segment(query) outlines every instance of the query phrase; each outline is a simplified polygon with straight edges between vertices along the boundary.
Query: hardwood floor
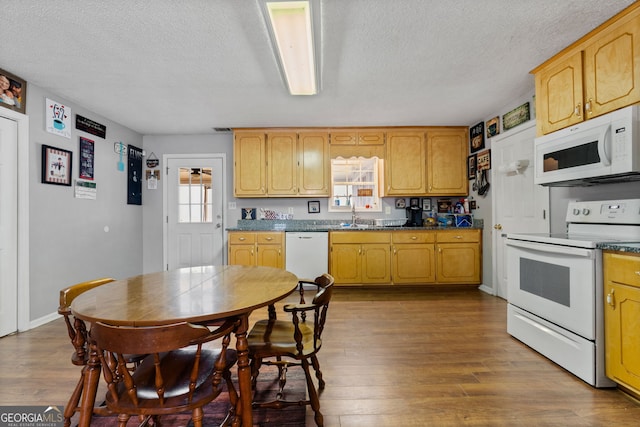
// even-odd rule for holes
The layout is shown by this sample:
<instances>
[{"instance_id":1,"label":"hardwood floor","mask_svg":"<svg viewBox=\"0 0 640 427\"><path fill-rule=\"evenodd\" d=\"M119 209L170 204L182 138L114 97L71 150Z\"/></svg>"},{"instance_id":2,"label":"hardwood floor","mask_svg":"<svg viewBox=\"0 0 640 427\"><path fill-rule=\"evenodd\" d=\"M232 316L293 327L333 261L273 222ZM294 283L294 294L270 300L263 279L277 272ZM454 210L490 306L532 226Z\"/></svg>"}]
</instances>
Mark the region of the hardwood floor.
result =
<instances>
[{"instance_id":1,"label":"hardwood floor","mask_svg":"<svg viewBox=\"0 0 640 427\"><path fill-rule=\"evenodd\" d=\"M327 387L320 397L326 427L470 426L640 426L640 403L616 389L595 389L506 334L506 302L470 287L443 291L415 288L371 289L337 288L330 308L323 344L319 357ZM0 339L0 405L64 405L78 378L79 368L70 364L71 348L64 324L61 319L30 331ZM254 313L253 320L266 317L266 310ZM308 415L308 426L314 425L312 416Z\"/></svg>"}]
</instances>

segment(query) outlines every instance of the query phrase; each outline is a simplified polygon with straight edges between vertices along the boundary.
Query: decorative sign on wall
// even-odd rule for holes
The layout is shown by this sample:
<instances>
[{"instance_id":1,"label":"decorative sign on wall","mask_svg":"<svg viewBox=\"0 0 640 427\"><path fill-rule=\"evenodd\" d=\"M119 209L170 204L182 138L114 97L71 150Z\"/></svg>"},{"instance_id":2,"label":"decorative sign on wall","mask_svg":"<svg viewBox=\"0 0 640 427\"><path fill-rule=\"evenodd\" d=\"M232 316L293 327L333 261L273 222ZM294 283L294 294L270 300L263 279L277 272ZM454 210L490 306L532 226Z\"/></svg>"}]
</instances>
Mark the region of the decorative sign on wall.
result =
<instances>
[{"instance_id":1,"label":"decorative sign on wall","mask_svg":"<svg viewBox=\"0 0 640 427\"><path fill-rule=\"evenodd\" d=\"M500 123L499 116L496 116L486 122L486 128L487 138L490 138L500 133Z\"/></svg>"},{"instance_id":2,"label":"decorative sign on wall","mask_svg":"<svg viewBox=\"0 0 640 427\"><path fill-rule=\"evenodd\" d=\"M106 126L77 114L75 123L76 129L86 132L104 139L106 136Z\"/></svg>"},{"instance_id":3,"label":"decorative sign on wall","mask_svg":"<svg viewBox=\"0 0 640 427\"><path fill-rule=\"evenodd\" d=\"M0 70L0 106L25 114L26 109L26 91L27 85L26 81L1 69Z\"/></svg>"},{"instance_id":4,"label":"decorative sign on wall","mask_svg":"<svg viewBox=\"0 0 640 427\"><path fill-rule=\"evenodd\" d=\"M71 109L63 104L53 100L46 98L46 108L45 112L46 120L46 128L47 132L71 139L71 128L70 124L71 120Z\"/></svg>"},{"instance_id":5,"label":"decorative sign on wall","mask_svg":"<svg viewBox=\"0 0 640 427\"><path fill-rule=\"evenodd\" d=\"M481 122L470 128L470 152L473 153L478 151L484 148L484 122Z\"/></svg>"},{"instance_id":6,"label":"decorative sign on wall","mask_svg":"<svg viewBox=\"0 0 640 427\"><path fill-rule=\"evenodd\" d=\"M80 179L93 180L94 178L94 141L88 139L80 136L80 164L79 177Z\"/></svg>"},{"instance_id":7,"label":"decorative sign on wall","mask_svg":"<svg viewBox=\"0 0 640 427\"><path fill-rule=\"evenodd\" d=\"M127 204L140 205L142 204L142 161L143 155L141 149L131 145L128 145L127 154L128 152L128 174L127 197Z\"/></svg>"},{"instance_id":8,"label":"decorative sign on wall","mask_svg":"<svg viewBox=\"0 0 640 427\"><path fill-rule=\"evenodd\" d=\"M503 115L503 128L505 131L510 129L518 125L530 120L530 106L528 101L518 107Z\"/></svg>"}]
</instances>

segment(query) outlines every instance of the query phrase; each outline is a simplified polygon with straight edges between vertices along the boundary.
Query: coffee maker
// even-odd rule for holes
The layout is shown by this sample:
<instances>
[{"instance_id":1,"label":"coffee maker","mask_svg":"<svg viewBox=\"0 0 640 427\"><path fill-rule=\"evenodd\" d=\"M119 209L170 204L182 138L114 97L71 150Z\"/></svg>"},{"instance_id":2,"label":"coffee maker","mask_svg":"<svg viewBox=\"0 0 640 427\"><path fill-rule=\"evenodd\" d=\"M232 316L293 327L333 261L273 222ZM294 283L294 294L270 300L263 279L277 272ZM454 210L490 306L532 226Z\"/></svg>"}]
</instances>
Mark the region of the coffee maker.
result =
<instances>
[{"instance_id":1,"label":"coffee maker","mask_svg":"<svg viewBox=\"0 0 640 427\"><path fill-rule=\"evenodd\" d=\"M423 219L422 214L423 212L422 207L416 204L412 204L412 205L406 208L407 220L405 224L406 227L419 227L423 226Z\"/></svg>"}]
</instances>

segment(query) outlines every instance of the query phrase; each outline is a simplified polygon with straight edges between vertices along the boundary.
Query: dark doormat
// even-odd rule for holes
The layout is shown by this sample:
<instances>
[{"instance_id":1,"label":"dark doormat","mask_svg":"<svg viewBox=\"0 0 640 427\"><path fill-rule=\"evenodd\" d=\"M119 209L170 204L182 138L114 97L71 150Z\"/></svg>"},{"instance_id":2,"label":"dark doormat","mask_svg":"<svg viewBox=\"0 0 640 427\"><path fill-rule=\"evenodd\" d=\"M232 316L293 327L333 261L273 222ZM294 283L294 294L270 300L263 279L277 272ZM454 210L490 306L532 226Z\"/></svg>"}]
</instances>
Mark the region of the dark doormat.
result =
<instances>
[{"instance_id":1,"label":"dark doormat","mask_svg":"<svg viewBox=\"0 0 640 427\"><path fill-rule=\"evenodd\" d=\"M306 406L294 406L279 410L259 408L253 410L253 427L305 427L305 420ZM277 368L273 367L263 366L258 377L257 390L255 399L261 401L274 400L278 389ZM226 416L230 405L226 388L222 394L212 402L204 407L204 418L203 423L204 427L217 427ZM285 389L285 400L306 400L306 384L303 371L299 368L290 368L287 373L287 383ZM160 427L193 427L190 413L162 416L159 420ZM100 417L94 416L91 423L91 427L108 427L117 426L117 416ZM137 416L132 416L126 427L138 425L139 421ZM238 384L234 374L234 384Z\"/></svg>"}]
</instances>

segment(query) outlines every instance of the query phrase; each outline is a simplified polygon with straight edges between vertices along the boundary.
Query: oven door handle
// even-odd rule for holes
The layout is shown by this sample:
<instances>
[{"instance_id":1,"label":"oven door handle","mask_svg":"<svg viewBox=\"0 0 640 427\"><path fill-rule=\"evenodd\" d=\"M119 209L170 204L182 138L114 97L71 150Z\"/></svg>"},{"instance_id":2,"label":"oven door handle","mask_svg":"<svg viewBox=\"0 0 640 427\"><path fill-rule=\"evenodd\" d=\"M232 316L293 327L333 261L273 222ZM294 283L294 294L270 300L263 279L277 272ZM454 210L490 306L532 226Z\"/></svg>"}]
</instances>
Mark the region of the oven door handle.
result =
<instances>
[{"instance_id":1,"label":"oven door handle","mask_svg":"<svg viewBox=\"0 0 640 427\"><path fill-rule=\"evenodd\" d=\"M528 242L516 240L508 239L507 238L506 245L526 249L543 253L553 253L584 257L585 258L594 259L596 251L587 249L552 245L554 244L548 244Z\"/></svg>"}]
</instances>

